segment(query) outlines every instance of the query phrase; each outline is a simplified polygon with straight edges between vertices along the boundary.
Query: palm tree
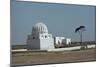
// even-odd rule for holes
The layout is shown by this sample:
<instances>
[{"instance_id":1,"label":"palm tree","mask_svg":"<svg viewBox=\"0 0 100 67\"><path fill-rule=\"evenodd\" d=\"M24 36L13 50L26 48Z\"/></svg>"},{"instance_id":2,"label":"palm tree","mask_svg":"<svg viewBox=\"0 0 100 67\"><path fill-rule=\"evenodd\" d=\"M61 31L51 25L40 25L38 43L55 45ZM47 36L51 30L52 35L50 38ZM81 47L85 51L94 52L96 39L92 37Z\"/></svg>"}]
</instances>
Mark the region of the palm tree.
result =
<instances>
[{"instance_id":1,"label":"palm tree","mask_svg":"<svg viewBox=\"0 0 100 67\"><path fill-rule=\"evenodd\" d=\"M80 45L82 45L82 32L85 31L85 26L80 26L75 29L75 33L77 33L78 32L80 36Z\"/></svg>"}]
</instances>

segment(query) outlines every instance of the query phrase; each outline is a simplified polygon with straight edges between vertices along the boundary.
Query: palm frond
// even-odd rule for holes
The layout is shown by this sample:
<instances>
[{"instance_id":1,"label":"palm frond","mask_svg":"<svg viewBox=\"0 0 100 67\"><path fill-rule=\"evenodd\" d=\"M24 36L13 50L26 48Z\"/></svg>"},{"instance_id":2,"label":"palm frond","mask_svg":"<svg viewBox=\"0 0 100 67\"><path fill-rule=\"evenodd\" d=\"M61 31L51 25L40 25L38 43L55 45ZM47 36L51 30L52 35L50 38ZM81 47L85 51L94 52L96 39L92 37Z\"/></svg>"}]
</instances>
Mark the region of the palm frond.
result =
<instances>
[{"instance_id":1,"label":"palm frond","mask_svg":"<svg viewBox=\"0 0 100 67\"><path fill-rule=\"evenodd\" d=\"M76 31L74 32L78 32L80 30L85 28L85 26L80 26L74 30Z\"/></svg>"}]
</instances>

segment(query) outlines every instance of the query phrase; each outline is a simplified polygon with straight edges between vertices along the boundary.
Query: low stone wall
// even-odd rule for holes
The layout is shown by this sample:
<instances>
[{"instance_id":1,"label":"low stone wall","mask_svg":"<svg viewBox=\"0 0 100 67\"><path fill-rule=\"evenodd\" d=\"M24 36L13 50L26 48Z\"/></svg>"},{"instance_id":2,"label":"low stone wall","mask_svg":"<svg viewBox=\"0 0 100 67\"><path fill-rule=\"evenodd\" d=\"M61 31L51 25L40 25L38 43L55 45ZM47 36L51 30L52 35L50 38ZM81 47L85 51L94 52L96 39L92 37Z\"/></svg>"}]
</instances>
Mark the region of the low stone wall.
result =
<instances>
[{"instance_id":1,"label":"low stone wall","mask_svg":"<svg viewBox=\"0 0 100 67\"><path fill-rule=\"evenodd\" d=\"M26 51L30 52L28 51L33 52L44 52L57 51L68 51L81 49L81 46L74 46L76 47L72 47L62 48L58 48L45 50L33 50L21 49L11 50L11 51L16 53L17 52L28 52ZM94 44L92 45L87 45L87 48L96 48L96 45Z\"/></svg>"},{"instance_id":2,"label":"low stone wall","mask_svg":"<svg viewBox=\"0 0 100 67\"><path fill-rule=\"evenodd\" d=\"M50 49L46 50L49 51L68 51L72 50L81 49L81 46L76 46L74 47L62 48ZM97 46L93 44L94 45L87 45L87 48L95 48Z\"/></svg>"}]
</instances>

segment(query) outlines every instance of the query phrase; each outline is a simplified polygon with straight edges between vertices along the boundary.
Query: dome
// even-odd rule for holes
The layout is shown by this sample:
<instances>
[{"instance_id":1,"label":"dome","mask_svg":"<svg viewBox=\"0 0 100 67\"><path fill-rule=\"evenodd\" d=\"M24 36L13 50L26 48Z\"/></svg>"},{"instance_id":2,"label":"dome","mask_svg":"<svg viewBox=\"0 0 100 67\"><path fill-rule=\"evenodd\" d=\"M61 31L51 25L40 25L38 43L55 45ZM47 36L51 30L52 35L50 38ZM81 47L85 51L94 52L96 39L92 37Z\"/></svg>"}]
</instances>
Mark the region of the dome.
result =
<instances>
[{"instance_id":1,"label":"dome","mask_svg":"<svg viewBox=\"0 0 100 67\"><path fill-rule=\"evenodd\" d=\"M36 23L34 27L33 25L32 33L48 33L48 31L47 26L43 23L37 23L37 25Z\"/></svg>"}]
</instances>

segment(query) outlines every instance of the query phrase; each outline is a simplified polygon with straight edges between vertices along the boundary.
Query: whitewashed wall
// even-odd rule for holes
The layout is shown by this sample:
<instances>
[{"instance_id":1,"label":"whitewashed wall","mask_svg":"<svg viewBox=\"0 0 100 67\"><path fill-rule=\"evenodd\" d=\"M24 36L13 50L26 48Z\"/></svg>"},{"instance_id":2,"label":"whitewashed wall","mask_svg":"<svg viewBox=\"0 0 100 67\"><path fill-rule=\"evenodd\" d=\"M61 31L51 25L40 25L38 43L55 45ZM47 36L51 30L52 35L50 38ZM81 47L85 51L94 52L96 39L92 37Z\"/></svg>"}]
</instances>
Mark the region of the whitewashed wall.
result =
<instances>
[{"instance_id":1,"label":"whitewashed wall","mask_svg":"<svg viewBox=\"0 0 100 67\"><path fill-rule=\"evenodd\" d=\"M40 39L40 48L41 50L54 49L54 39L52 38L48 38L46 39Z\"/></svg>"},{"instance_id":2,"label":"whitewashed wall","mask_svg":"<svg viewBox=\"0 0 100 67\"><path fill-rule=\"evenodd\" d=\"M65 38L66 37L54 37L55 44L62 44L62 43Z\"/></svg>"},{"instance_id":3,"label":"whitewashed wall","mask_svg":"<svg viewBox=\"0 0 100 67\"><path fill-rule=\"evenodd\" d=\"M40 39L35 39L33 40L29 40L27 41L27 45L28 47L26 48L31 49L40 49Z\"/></svg>"}]
</instances>

